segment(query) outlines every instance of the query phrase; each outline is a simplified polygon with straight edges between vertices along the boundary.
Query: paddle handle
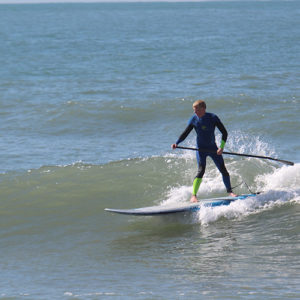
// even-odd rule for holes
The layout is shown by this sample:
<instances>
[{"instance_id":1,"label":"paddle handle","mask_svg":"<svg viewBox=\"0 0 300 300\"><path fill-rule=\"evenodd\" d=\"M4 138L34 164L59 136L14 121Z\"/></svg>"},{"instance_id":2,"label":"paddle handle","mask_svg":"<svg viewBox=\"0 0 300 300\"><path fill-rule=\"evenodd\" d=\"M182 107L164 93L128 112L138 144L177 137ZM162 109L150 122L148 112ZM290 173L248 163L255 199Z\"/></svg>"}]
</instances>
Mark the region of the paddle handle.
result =
<instances>
[{"instance_id":1,"label":"paddle handle","mask_svg":"<svg viewBox=\"0 0 300 300\"><path fill-rule=\"evenodd\" d=\"M274 161L281 162L281 163L293 166L294 164L295 163L290 161L279 159L277 159L272 157L262 156L250 154L244 154L240 153L230 152L223 151L223 154L239 156L246 157L250 157L264 159L272 160ZM195 148L178 146L175 148L181 149L197 151L201 152L216 153L216 151L207 149Z\"/></svg>"}]
</instances>

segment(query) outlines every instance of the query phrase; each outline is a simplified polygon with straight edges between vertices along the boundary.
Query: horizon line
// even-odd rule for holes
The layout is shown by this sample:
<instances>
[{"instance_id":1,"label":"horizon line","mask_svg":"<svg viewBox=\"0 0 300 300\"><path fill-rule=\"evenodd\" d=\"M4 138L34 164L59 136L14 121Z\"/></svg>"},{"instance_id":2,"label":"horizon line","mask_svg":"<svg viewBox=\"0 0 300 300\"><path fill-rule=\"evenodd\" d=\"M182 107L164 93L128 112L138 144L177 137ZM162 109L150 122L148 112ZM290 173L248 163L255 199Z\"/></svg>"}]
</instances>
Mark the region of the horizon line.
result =
<instances>
[{"instance_id":1,"label":"horizon line","mask_svg":"<svg viewBox=\"0 0 300 300\"><path fill-rule=\"evenodd\" d=\"M293 2L298 0L242 0L0 0L0 4L38 4L67 3L140 3L163 2L170 2L168 3L177 2L194 2L192 3L201 2L273 2L271 1L278 2Z\"/></svg>"}]
</instances>

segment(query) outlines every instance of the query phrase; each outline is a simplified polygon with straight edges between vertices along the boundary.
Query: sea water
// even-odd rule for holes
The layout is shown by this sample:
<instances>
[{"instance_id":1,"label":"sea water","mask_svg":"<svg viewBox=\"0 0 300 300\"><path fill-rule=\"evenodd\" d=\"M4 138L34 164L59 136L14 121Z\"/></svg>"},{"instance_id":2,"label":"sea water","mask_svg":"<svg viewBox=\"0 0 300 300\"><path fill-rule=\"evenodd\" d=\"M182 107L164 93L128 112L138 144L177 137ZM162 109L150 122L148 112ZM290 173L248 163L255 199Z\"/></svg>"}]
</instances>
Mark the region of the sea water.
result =
<instances>
[{"instance_id":1,"label":"sea water","mask_svg":"<svg viewBox=\"0 0 300 300\"><path fill-rule=\"evenodd\" d=\"M299 117L300 109L300 3L296 1L256 1L210 2L195 3L128 3L9 5L0 5L0 149L1 153L0 208L0 297L4 299L279 299L298 299L300 295L299 283L300 149ZM192 113L192 103L199 98L207 100L207 111L217 113L230 134L224 150L273 157L296 162L293 167L271 161L223 155L236 193L264 192L258 196L217 208L204 208L197 214L168 217L138 217L114 215L104 212L104 208L127 208L187 202L191 195L191 185L197 170L195 152L170 149L184 129ZM198 196L204 198L226 195L223 180L210 159ZM195 135L191 133L183 145L195 147ZM217 131L216 140L220 143L220 135Z\"/></svg>"}]
</instances>

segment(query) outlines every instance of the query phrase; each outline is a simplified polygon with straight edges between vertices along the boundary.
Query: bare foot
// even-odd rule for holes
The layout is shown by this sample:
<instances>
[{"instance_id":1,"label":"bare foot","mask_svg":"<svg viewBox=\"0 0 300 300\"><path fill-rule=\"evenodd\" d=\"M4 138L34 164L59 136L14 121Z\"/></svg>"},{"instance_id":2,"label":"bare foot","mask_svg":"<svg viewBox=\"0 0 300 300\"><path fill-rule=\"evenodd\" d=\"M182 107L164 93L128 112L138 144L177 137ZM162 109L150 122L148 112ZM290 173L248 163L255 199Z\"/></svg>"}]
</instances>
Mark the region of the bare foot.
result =
<instances>
[{"instance_id":1,"label":"bare foot","mask_svg":"<svg viewBox=\"0 0 300 300\"><path fill-rule=\"evenodd\" d=\"M190 202L196 203L197 201L198 203L198 200L196 196L194 195L193 195L190 200Z\"/></svg>"},{"instance_id":2,"label":"bare foot","mask_svg":"<svg viewBox=\"0 0 300 300\"><path fill-rule=\"evenodd\" d=\"M230 195L229 196L233 197L237 197L237 194L236 194L232 192L228 194Z\"/></svg>"}]
</instances>

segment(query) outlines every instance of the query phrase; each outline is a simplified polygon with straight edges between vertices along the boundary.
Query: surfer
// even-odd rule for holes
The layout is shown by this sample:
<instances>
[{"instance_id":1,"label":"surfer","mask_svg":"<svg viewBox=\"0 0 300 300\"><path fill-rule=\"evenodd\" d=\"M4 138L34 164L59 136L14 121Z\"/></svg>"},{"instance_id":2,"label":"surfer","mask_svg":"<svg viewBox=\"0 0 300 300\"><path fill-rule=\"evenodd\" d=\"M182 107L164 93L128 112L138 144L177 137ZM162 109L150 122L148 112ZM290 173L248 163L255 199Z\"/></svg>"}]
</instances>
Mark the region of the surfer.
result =
<instances>
[{"instance_id":1,"label":"surfer","mask_svg":"<svg viewBox=\"0 0 300 300\"><path fill-rule=\"evenodd\" d=\"M221 173L225 187L230 196L237 196L232 191L230 180L230 176L226 168L222 155L227 138L227 131L217 115L212 113L206 112L206 103L202 100L198 100L193 103L194 116L190 119L186 128L175 143L170 146L175 150L179 143L183 142L192 130L195 129L197 136L197 146L210 152L197 151L196 154L198 165L198 171L193 183L193 192L190 202L198 202L197 194L205 172L207 156L210 156ZM215 126L219 129L222 135L220 147L218 148L215 141Z\"/></svg>"}]
</instances>

